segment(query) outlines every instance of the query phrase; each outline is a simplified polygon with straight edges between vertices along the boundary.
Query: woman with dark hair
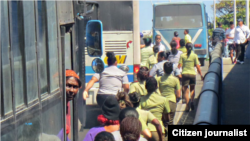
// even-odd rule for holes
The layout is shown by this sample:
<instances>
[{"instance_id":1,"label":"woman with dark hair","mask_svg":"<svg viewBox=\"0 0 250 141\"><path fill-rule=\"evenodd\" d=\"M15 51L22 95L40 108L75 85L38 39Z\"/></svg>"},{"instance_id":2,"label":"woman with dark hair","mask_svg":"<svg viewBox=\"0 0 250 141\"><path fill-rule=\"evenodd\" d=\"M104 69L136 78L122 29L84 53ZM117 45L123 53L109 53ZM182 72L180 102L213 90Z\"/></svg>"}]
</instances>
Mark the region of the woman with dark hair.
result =
<instances>
[{"instance_id":1,"label":"woman with dark hair","mask_svg":"<svg viewBox=\"0 0 250 141\"><path fill-rule=\"evenodd\" d=\"M145 95L147 94L147 90L145 88L145 82L146 84L145 80L149 77L149 71L147 67L140 67L140 68L137 74L137 78L138 82L134 82L130 85L130 89L129 93L136 92L140 94L141 95Z\"/></svg>"},{"instance_id":2,"label":"woman with dark hair","mask_svg":"<svg viewBox=\"0 0 250 141\"><path fill-rule=\"evenodd\" d=\"M198 57L192 50L193 46L192 43L187 43L186 45L187 53L182 54L180 58L178 67L181 68L182 68L182 85L183 93L185 98L186 104L186 111L189 111L191 105L191 109L194 110L194 103L195 92L196 76L196 72L194 67L195 65L201 77L201 80L203 80L203 76L201 72L200 65L198 58ZM189 91L188 87L190 84L190 92L191 100L189 100Z\"/></svg>"},{"instance_id":3,"label":"woman with dark hair","mask_svg":"<svg viewBox=\"0 0 250 141\"><path fill-rule=\"evenodd\" d=\"M149 76L150 76L154 77L155 75L159 76L163 76L164 72L163 69L163 65L166 61L167 63L167 59L170 53L171 52L159 52L158 57L158 63L154 65L152 69L150 71Z\"/></svg>"},{"instance_id":4,"label":"woman with dark hair","mask_svg":"<svg viewBox=\"0 0 250 141\"><path fill-rule=\"evenodd\" d=\"M114 136L110 133L105 131L101 131L103 132L98 133L95 138L94 141L115 141Z\"/></svg>"},{"instance_id":5,"label":"woman with dark hair","mask_svg":"<svg viewBox=\"0 0 250 141\"><path fill-rule=\"evenodd\" d=\"M137 111L133 108L129 107L127 107L122 110L121 111L119 115L119 119L120 123L127 117L132 117L136 118L140 120L142 124L142 129L141 134L145 136L143 137L145 137L150 136L148 135L149 133L151 138L151 136L152 136L150 132L146 127L146 124L141 121L141 119L139 119L139 115ZM121 138L120 130L112 132L113 135L116 141L123 141L122 136ZM146 141L146 139L142 137L141 138L140 136L139 141Z\"/></svg>"},{"instance_id":6,"label":"woman with dark hair","mask_svg":"<svg viewBox=\"0 0 250 141\"><path fill-rule=\"evenodd\" d=\"M169 114L171 111L167 98L163 97L157 90L157 84L158 86L156 79L153 77L149 77L146 81L146 87L148 94L145 96L141 97L140 104L139 108L141 109L150 111L157 119L160 123L162 128L162 131L165 135L165 130L163 125L162 118L165 119L171 119L169 118ZM159 141L160 139L158 135L159 134L152 134L152 140L155 141ZM155 126L149 124L149 128L151 132L157 131L155 127ZM163 139L165 137L164 135Z\"/></svg>"},{"instance_id":7,"label":"woman with dark hair","mask_svg":"<svg viewBox=\"0 0 250 141\"><path fill-rule=\"evenodd\" d=\"M181 38L177 36L179 36L179 35L177 31L174 32L174 38L173 36L172 41L175 41L177 44L176 48L179 49L180 45L179 43L180 43Z\"/></svg>"},{"instance_id":8,"label":"woman with dark hair","mask_svg":"<svg viewBox=\"0 0 250 141\"><path fill-rule=\"evenodd\" d=\"M146 47L142 48L141 51L141 65L139 66L144 66L148 67L148 58L152 55L154 54L151 46L151 41L152 43L151 38L144 38L144 40Z\"/></svg>"},{"instance_id":9,"label":"woman with dark hair","mask_svg":"<svg viewBox=\"0 0 250 141\"><path fill-rule=\"evenodd\" d=\"M141 123L137 118L133 117L127 117L121 122L120 131L123 141L139 141L140 135L142 128Z\"/></svg>"},{"instance_id":10,"label":"woman with dark hair","mask_svg":"<svg viewBox=\"0 0 250 141\"><path fill-rule=\"evenodd\" d=\"M139 119L143 125L144 122L147 125L151 126L151 125L155 126L155 127L157 131L151 131L151 135L152 133L153 135L153 136L157 136L158 133L159 139L161 141L162 141L163 137L162 139L162 128L160 123L157 119L150 111L144 110L138 108L140 104L141 95L135 92L131 93L129 95L130 100L133 104L133 106L139 114ZM152 134L151 136L151 138L152 138ZM147 127L148 129L148 126Z\"/></svg>"},{"instance_id":11,"label":"woman with dark hair","mask_svg":"<svg viewBox=\"0 0 250 141\"><path fill-rule=\"evenodd\" d=\"M186 40L182 39L180 41L180 48L177 50L184 52L182 53L187 53L187 51L185 45L185 41Z\"/></svg>"},{"instance_id":12,"label":"woman with dark hair","mask_svg":"<svg viewBox=\"0 0 250 141\"><path fill-rule=\"evenodd\" d=\"M116 97L119 103L120 108L121 110L127 107L133 107L133 105L129 98L128 94L124 92L118 92Z\"/></svg>"},{"instance_id":13,"label":"woman with dark hair","mask_svg":"<svg viewBox=\"0 0 250 141\"><path fill-rule=\"evenodd\" d=\"M175 115L176 107L176 101L177 97L179 100L181 93L181 89L179 79L175 77L172 75L171 74L173 70L173 63L169 62L165 62L164 65L164 70L165 74L161 77L158 77L157 80L159 85L159 89L161 93L161 95L167 98L169 102L170 109L171 109L169 122L168 123L167 125L173 125L173 120Z\"/></svg>"},{"instance_id":14,"label":"woman with dark hair","mask_svg":"<svg viewBox=\"0 0 250 141\"><path fill-rule=\"evenodd\" d=\"M108 67L104 69L105 70L101 73L95 73L92 78L87 85L83 93L83 97L85 101L88 96L88 92L92 87L94 84L95 83L99 81L99 91L98 91L96 99L99 106L101 107L103 103L108 96L112 96L115 97L118 91L122 91L122 87L126 93L127 92L129 91L129 83L128 78L126 72L123 71L117 67L117 61L114 53L112 52L107 52L106 56L108 57L107 63L108 61Z\"/></svg>"},{"instance_id":15,"label":"woman with dark hair","mask_svg":"<svg viewBox=\"0 0 250 141\"><path fill-rule=\"evenodd\" d=\"M98 116L97 119L100 123L103 126L99 127L94 127L89 130L85 137L83 141L94 141L96 135L101 132L104 131L111 132L109 133L119 130L120 125L119 124L119 117L120 109L119 104L117 100L117 99L112 96L109 96L109 98L108 96L102 106L102 110L103 114Z\"/></svg>"}]
</instances>

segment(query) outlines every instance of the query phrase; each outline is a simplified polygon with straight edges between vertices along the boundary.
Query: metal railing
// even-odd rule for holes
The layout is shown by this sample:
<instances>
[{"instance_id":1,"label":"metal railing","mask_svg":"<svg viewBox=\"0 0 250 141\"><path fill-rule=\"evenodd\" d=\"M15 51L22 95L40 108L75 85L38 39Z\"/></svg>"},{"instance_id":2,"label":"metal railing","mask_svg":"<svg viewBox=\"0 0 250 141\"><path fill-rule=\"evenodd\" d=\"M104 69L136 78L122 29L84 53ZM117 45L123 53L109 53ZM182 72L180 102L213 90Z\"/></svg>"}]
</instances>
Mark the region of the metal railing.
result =
<instances>
[{"instance_id":1,"label":"metal railing","mask_svg":"<svg viewBox=\"0 0 250 141\"><path fill-rule=\"evenodd\" d=\"M222 52L222 45L219 41L214 48L214 49L210 54L211 63L209 67L209 69L204 78L203 86L201 92L199 96L199 101L193 125L217 125L219 122L219 111L220 113L219 104L220 99L222 84L222 67L223 65L221 56Z\"/></svg>"}]
</instances>

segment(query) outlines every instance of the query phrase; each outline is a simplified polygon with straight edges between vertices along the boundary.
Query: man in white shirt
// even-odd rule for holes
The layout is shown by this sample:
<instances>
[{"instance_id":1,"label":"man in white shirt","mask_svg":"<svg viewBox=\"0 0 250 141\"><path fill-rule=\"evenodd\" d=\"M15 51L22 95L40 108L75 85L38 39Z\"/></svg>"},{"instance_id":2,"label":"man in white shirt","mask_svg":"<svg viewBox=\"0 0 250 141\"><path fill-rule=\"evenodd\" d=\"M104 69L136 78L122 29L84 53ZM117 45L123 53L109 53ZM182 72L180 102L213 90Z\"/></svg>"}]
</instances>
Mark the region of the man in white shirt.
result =
<instances>
[{"instance_id":1,"label":"man in white shirt","mask_svg":"<svg viewBox=\"0 0 250 141\"><path fill-rule=\"evenodd\" d=\"M249 38L250 32L248 27L244 25L243 26L243 21L242 19L238 19L238 25L235 29L234 44L236 47L236 53L237 63L243 64L244 62L246 41L247 40L249 41L250 39ZM235 60L236 62L236 59Z\"/></svg>"},{"instance_id":2,"label":"man in white shirt","mask_svg":"<svg viewBox=\"0 0 250 141\"><path fill-rule=\"evenodd\" d=\"M159 52L166 51L166 50L165 46L161 43L161 35L156 35L155 38L156 46L160 47L159 48Z\"/></svg>"},{"instance_id":3,"label":"man in white shirt","mask_svg":"<svg viewBox=\"0 0 250 141\"><path fill-rule=\"evenodd\" d=\"M230 55L232 63L233 65L235 63L233 57L234 55L233 54L235 50L235 47L233 43L235 32L234 23L232 22L230 22L230 27L226 32L225 34L227 39L228 39L228 42L227 42L229 50L230 50Z\"/></svg>"}]
</instances>

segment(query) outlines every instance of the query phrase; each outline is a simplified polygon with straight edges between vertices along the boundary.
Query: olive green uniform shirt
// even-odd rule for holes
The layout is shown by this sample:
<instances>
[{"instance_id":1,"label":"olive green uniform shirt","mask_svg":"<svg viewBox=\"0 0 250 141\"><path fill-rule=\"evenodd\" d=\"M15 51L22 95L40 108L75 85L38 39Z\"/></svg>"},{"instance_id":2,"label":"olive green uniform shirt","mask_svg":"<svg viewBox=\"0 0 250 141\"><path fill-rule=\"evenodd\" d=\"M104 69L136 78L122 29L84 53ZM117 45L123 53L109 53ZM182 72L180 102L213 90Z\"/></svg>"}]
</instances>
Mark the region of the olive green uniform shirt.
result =
<instances>
[{"instance_id":1,"label":"olive green uniform shirt","mask_svg":"<svg viewBox=\"0 0 250 141\"><path fill-rule=\"evenodd\" d=\"M151 46L148 46L141 49L141 66L140 64L141 67L144 66L148 67L148 58L152 55L154 54L153 50Z\"/></svg>"},{"instance_id":2,"label":"olive green uniform shirt","mask_svg":"<svg viewBox=\"0 0 250 141\"><path fill-rule=\"evenodd\" d=\"M167 99L156 92L151 93L153 94L149 94L145 96L141 97L140 104L139 108L141 109L150 111L156 118L160 123L161 124L163 133L165 133L165 132L162 120L162 115L168 113L170 113L171 109L170 111L169 101ZM154 125L150 123L148 125L150 131L157 131Z\"/></svg>"},{"instance_id":3,"label":"olive green uniform shirt","mask_svg":"<svg viewBox=\"0 0 250 141\"><path fill-rule=\"evenodd\" d=\"M148 128L147 124L150 123L155 119L157 118L149 111L144 110L137 108L136 109L139 114L139 119L142 124L142 128L144 128L142 131L146 129L147 128Z\"/></svg>"},{"instance_id":4,"label":"olive green uniform shirt","mask_svg":"<svg viewBox=\"0 0 250 141\"><path fill-rule=\"evenodd\" d=\"M178 78L172 75L169 75L165 74L161 77L158 77L157 80L159 86L159 90L160 90L162 96L166 97L168 100L176 103L176 99L175 92L176 90L180 90L180 83Z\"/></svg>"},{"instance_id":5,"label":"olive green uniform shirt","mask_svg":"<svg viewBox=\"0 0 250 141\"><path fill-rule=\"evenodd\" d=\"M158 63L157 59L158 57L158 53L154 53L156 54L150 56L148 59L148 68L151 69L154 65Z\"/></svg>"},{"instance_id":6,"label":"olive green uniform shirt","mask_svg":"<svg viewBox=\"0 0 250 141\"><path fill-rule=\"evenodd\" d=\"M196 75L196 72L194 66L197 66L195 65L200 64L198 58L198 56L192 51L188 57L187 54L188 53L183 53L180 58L179 63L180 64L182 64L182 74L187 74Z\"/></svg>"},{"instance_id":7,"label":"olive green uniform shirt","mask_svg":"<svg viewBox=\"0 0 250 141\"><path fill-rule=\"evenodd\" d=\"M187 53L186 47L184 46L183 46L178 49L178 50L184 52L182 53Z\"/></svg>"},{"instance_id":8,"label":"olive green uniform shirt","mask_svg":"<svg viewBox=\"0 0 250 141\"><path fill-rule=\"evenodd\" d=\"M191 36L188 34L186 34L184 38L185 42L186 45L188 42L191 42Z\"/></svg>"},{"instance_id":9,"label":"olive green uniform shirt","mask_svg":"<svg viewBox=\"0 0 250 141\"><path fill-rule=\"evenodd\" d=\"M145 87L145 83L147 82L144 81L142 82L135 82L131 83L129 90L129 93L137 92L138 93L141 95L147 95L147 91Z\"/></svg>"}]
</instances>

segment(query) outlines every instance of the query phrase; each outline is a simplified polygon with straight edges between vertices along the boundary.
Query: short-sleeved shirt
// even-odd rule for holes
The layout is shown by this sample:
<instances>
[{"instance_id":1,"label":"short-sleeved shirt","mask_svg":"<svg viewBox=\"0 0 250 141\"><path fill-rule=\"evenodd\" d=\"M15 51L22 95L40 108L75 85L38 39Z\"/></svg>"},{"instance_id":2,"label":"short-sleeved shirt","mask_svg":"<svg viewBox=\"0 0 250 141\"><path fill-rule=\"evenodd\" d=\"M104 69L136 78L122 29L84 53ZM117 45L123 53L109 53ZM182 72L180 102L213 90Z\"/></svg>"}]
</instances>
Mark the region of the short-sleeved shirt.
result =
<instances>
[{"instance_id":1,"label":"short-sleeved shirt","mask_svg":"<svg viewBox=\"0 0 250 141\"><path fill-rule=\"evenodd\" d=\"M106 68L105 68L103 72L102 73L98 73L94 74L94 78L95 76L99 81L99 89L98 94L111 94L116 95L118 91L121 91L122 87L123 84L127 84L129 83L128 78L126 72L123 71L116 66L110 66Z\"/></svg>"},{"instance_id":2,"label":"short-sleeved shirt","mask_svg":"<svg viewBox=\"0 0 250 141\"><path fill-rule=\"evenodd\" d=\"M162 61L154 65L152 69L151 69L149 74L151 75L149 76L155 76L155 75L159 76L163 76L164 72L163 66L166 61L167 63L167 60L163 60L165 61Z\"/></svg>"},{"instance_id":3,"label":"short-sleeved shirt","mask_svg":"<svg viewBox=\"0 0 250 141\"><path fill-rule=\"evenodd\" d=\"M143 110L139 108L136 108L136 109L139 114L139 118L140 118L147 124L148 123L150 123L155 119L157 118L149 111Z\"/></svg>"},{"instance_id":4,"label":"short-sleeved shirt","mask_svg":"<svg viewBox=\"0 0 250 141\"><path fill-rule=\"evenodd\" d=\"M152 47L148 46L141 49L141 67L144 66L148 67L148 58L152 55L154 54Z\"/></svg>"},{"instance_id":5,"label":"short-sleeved shirt","mask_svg":"<svg viewBox=\"0 0 250 141\"><path fill-rule=\"evenodd\" d=\"M197 66L195 65L199 64L198 56L192 51L188 57L187 53L182 54L180 60L179 59L179 64L182 64L182 74L189 74L196 75L196 72L194 66Z\"/></svg>"},{"instance_id":6,"label":"short-sleeved shirt","mask_svg":"<svg viewBox=\"0 0 250 141\"><path fill-rule=\"evenodd\" d=\"M187 53L186 47L184 46L183 46L178 49L178 50L184 52L182 53Z\"/></svg>"},{"instance_id":7,"label":"short-sleeved shirt","mask_svg":"<svg viewBox=\"0 0 250 141\"><path fill-rule=\"evenodd\" d=\"M159 48L159 52L166 51L166 47L161 43L160 42Z\"/></svg>"},{"instance_id":8,"label":"short-sleeved shirt","mask_svg":"<svg viewBox=\"0 0 250 141\"><path fill-rule=\"evenodd\" d=\"M171 109L170 111L169 100L168 102L167 98L166 98L155 92L152 93L145 96L141 97L140 104L139 108L141 109L150 111L156 118L160 123L161 124L163 133L165 133L165 132L162 120L162 115L168 113L170 113ZM150 123L148 125L150 131L157 131L154 125Z\"/></svg>"},{"instance_id":9,"label":"short-sleeved shirt","mask_svg":"<svg viewBox=\"0 0 250 141\"><path fill-rule=\"evenodd\" d=\"M163 96L167 98L168 100L176 103L176 99L175 92L176 90L180 90L180 84L179 79L171 75L168 75L166 74L161 77L158 77L157 80L162 97Z\"/></svg>"},{"instance_id":10,"label":"short-sleeved shirt","mask_svg":"<svg viewBox=\"0 0 250 141\"><path fill-rule=\"evenodd\" d=\"M129 93L136 92L140 94L141 95L147 95L147 91L145 87L145 83L147 82L144 81L140 81L142 82L133 82L130 86L130 88Z\"/></svg>"},{"instance_id":11,"label":"short-sleeved shirt","mask_svg":"<svg viewBox=\"0 0 250 141\"><path fill-rule=\"evenodd\" d=\"M186 34L184 38L185 42L186 45L188 42L191 42L191 36L188 34Z\"/></svg>"},{"instance_id":12,"label":"short-sleeved shirt","mask_svg":"<svg viewBox=\"0 0 250 141\"><path fill-rule=\"evenodd\" d=\"M226 32L225 35L227 35L232 38L234 38L235 32L235 28L231 29L230 27Z\"/></svg>"},{"instance_id":13,"label":"short-sleeved shirt","mask_svg":"<svg viewBox=\"0 0 250 141\"><path fill-rule=\"evenodd\" d=\"M121 136L119 129L118 131L116 131L112 132L113 135L115 139L115 141L123 141L122 137ZM137 141L148 141L146 139L140 136L139 140Z\"/></svg>"},{"instance_id":14,"label":"short-sleeved shirt","mask_svg":"<svg viewBox=\"0 0 250 141\"><path fill-rule=\"evenodd\" d=\"M175 56L171 51L170 54L168 57L168 61L175 64L178 64L179 62L180 57L183 52L178 50L177 54Z\"/></svg>"},{"instance_id":15,"label":"short-sleeved shirt","mask_svg":"<svg viewBox=\"0 0 250 141\"><path fill-rule=\"evenodd\" d=\"M90 129L86 135L83 141L94 141L96 135L101 132L106 130L105 129L104 127L94 127Z\"/></svg>"},{"instance_id":16,"label":"short-sleeved shirt","mask_svg":"<svg viewBox=\"0 0 250 141\"><path fill-rule=\"evenodd\" d=\"M150 56L148 60L148 66L150 70L154 65L158 63L157 59L158 57L158 53L154 53L156 54Z\"/></svg>"}]
</instances>

